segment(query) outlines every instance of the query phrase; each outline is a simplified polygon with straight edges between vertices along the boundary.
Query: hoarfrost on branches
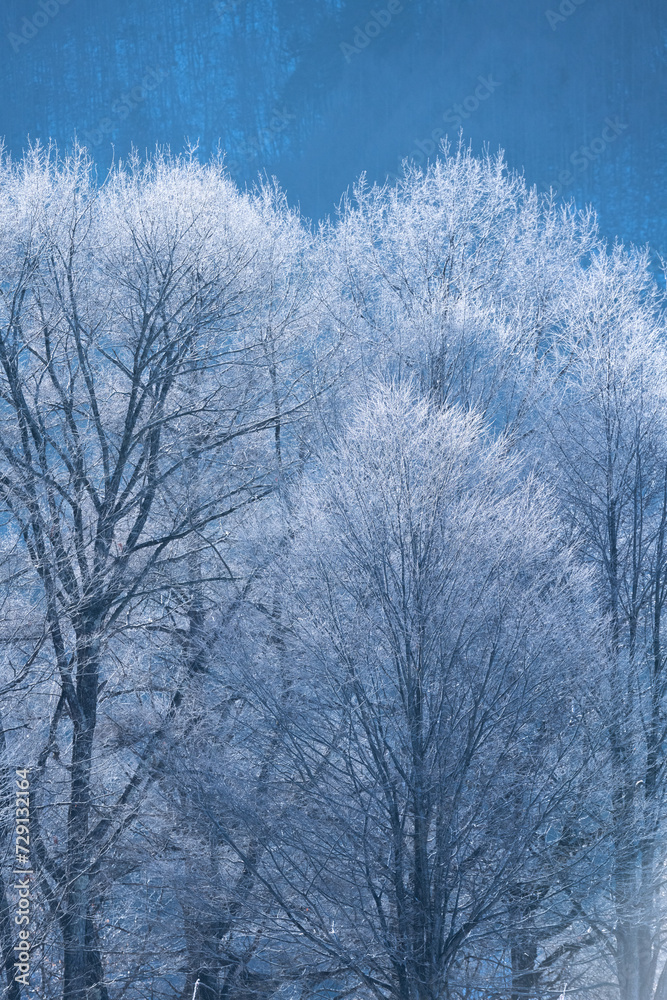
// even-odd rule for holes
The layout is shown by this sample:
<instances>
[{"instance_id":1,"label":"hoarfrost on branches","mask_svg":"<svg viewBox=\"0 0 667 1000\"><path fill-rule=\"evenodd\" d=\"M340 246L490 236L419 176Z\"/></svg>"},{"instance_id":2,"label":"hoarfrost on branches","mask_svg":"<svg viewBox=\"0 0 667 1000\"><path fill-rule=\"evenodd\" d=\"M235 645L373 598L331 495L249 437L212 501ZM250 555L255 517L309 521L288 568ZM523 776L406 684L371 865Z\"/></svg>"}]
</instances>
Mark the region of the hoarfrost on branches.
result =
<instances>
[{"instance_id":1,"label":"hoarfrost on branches","mask_svg":"<svg viewBox=\"0 0 667 1000\"><path fill-rule=\"evenodd\" d=\"M425 172L410 166L395 189L358 184L334 218L312 232L274 183L241 194L219 164L199 165L193 156L124 162L99 186L83 149L65 157L35 145L20 163L0 163L0 530L2 826L6 860L0 868L0 938L7 995L19 1000L12 904L13 773L18 766L30 771L31 988L40 998L193 997L210 1000L332 995L404 1000L474 1000L486 996L534 999L577 991L600 1000L665 1000L665 651L667 478L664 304L641 253L601 245L592 215L542 200L497 159L449 149Z\"/></svg>"}]
</instances>

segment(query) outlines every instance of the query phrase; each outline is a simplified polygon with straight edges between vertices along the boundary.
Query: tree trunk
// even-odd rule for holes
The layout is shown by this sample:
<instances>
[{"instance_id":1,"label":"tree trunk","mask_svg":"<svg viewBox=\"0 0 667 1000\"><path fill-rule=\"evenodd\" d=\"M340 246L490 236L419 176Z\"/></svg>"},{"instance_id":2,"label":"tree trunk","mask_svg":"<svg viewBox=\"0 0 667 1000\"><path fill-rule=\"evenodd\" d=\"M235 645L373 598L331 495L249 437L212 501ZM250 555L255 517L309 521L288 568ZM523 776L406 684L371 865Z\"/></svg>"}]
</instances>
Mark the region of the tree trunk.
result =
<instances>
[{"instance_id":1,"label":"tree trunk","mask_svg":"<svg viewBox=\"0 0 667 1000\"><path fill-rule=\"evenodd\" d=\"M71 792L67 826L68 831L65 902L65 912L62 922L64 965L63 1000L106 999L101 958L90 911L91 862L87 840L91 799L91 773L98 690L98 666L99 640L90 637L96 635L98 620L91 617L84 632L79 634L77 646L77 699L81 714L80 719L74 721L71 769Z\"/></svg>"}]
</instances>

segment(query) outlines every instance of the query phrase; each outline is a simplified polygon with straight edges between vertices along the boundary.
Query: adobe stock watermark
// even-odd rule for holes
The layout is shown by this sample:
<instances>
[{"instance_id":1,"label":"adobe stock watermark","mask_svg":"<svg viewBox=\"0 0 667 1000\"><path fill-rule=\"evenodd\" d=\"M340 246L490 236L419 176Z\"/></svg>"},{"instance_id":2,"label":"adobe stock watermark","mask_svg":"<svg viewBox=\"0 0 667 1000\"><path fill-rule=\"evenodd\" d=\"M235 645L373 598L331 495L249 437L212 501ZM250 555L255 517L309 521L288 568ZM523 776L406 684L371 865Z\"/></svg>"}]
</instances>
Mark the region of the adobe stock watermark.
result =
<instances>
[{"instance_id":1,"label":"adobe stock watermark","mask_svg":"<svg viewBox=\"0 0 667 1000\"><path fill-rule=\"evenodd\" d=\"M30 784L28 768L16 769L15 792L15 867L12 874L18 876L13 886L17 893L17 901L14 922L18 929L18 944L14 946L17 961L13 964L15 981L20 983L27 989L30 985L30 951L32 939L30 878L34 873L31 866L30 853Z\"/></svg>"},{"instance_id":2,"label":"adobe stock watermark","mask_svg":"<svg viewBox=\"0 0 667 1000\"><path fill-rule=\"evenodd\" d=\"M280 110L274 107L272 111L272 116L267 126L259 131L255 136L240 147L236 152L236 158L228 162L227 167L231 174L238 174L244 161L254 159L264 152L268 143L287 129L290 122L296 120L296 115L284 107Z\"/></svg>"},{"instance_id":3,"label":"adobe stock watermark","mask_svg":"<svg viewBox=\"0 0 667 1000\"><path fill-rule=\"evenodd\" d=\"M57 16L62 6L69 4L71 0L38 0L37 8L31 16L24 16L21 21L20 32L10 32L6 36L14 52L18 53L24 45L28 45L33 38Z\"/></svg>"},{"instance_id":4,"label":"adobe stock watermark","mask_svg":"<svg viewBox=\"0 0 667 1000\"><path fill-rule=\"evenodd\" d=\"M213 8L220 19L223 19L226 14L233 13L248 0L216 0L213 5Z\"/></svg>"},{"instance_id":5,"label":"adobe stock watermark","mask_svg":"<svg viewBox=\"0 0 667 1000\"><path fill-rule=\"evenodd\" d=\"M359 54L370 45L371 41L378 36L389 26L395 15L403 11L404 5L398 0L389 0L385 7L370 11L368 21L362 26L356 24L352 43L344 42L339 43L342 54L348 64L351 62L353 56Z\"/></svg>"},{"instance_id":6,"label":"adobe stock watermark","mask_svg":"<svg viewBox=\"0 0 667 1000\"><path fill-rule=\"evenodd\" d=\"M454 104L444 111L442 117L445 124L457 128L461 126L464 120L469 119L488 98L501 86L501 82L494 79L492 75L477 77L478 83L473 92L468 95L459 103ZM426 139L415 140L415 147L410 153L408 158L422 164L437 151L440 141L445 135L447 130L442 128L435 128ZM388 174L389 178L393 180L399 180L396 174Z\"/></svg>"},{"instance_id":7,"label":"adobe stock watermark","mask_svg":"<svg viewBox=\"0 0 667 1000\"><path fill-rule=\"evenodd\" d=\"M556 197L563 193L564 189L573 184L577 176L585 172L591 163L598 161L612 143L630 127L617 117L612 118L608 117L604 120L604 125L599 135L585 145L580 146L569 155L569 162L574 170L561 170L558 175L558 185L550 184L543 184L543 189L547 194L551 189Z\"/></svg>"},{"instance_id":8,"label":"adobe stock watermark","mask_svg":"<svg viewBox=\"0 0 667 1000\"><path fill-rule=\"evenodd\" d=\"M106 116L99 121L94 129L82 133L85 141L93 146L97 146L103 141L105 136L114 132L119 126L163 81L170 72L161 68L155 69L149 67L140 83L128 90L113 101L110 108L113 117Z\"/></svg>"},{"instance_id":9,"label":"adobe stock watermark","mask_svg":"<svg viewBox=\"0 0 667 1000\"><path fill-rule=\"evenodd\" d=\"M555 31L559 24L566 21L586 0L562 0L557 11L550 9L545 10L545 15L552 30Z\"/></svg>"}]
</instances>

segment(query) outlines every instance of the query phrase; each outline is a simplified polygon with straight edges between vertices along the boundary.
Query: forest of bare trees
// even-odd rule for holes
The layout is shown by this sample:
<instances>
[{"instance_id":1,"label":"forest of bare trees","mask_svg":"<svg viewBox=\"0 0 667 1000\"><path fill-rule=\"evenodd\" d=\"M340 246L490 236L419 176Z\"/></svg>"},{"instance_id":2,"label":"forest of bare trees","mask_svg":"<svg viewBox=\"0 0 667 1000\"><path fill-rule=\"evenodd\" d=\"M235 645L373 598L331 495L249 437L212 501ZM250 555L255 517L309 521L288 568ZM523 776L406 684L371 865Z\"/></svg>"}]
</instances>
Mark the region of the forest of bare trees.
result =
<instances>
[{"instance_id":1,"label":"forest of bare trees","mask_svg":"<svg viewBox=\"0 0 667 1000\"><path fill-rule=\"evenodd\" d=\"M603 243L591 214L541 198L498 160L446 149L426 171L410 167L396 187L356 186L333 219L315 229L298 216L275 184L240 192L219 162L201 165L193 154L121 163L100 183L84 149L65 156L36 146L19 162L0 163L0 803L0 947L7 1000L504 1000L667 1000L667 636L667 347L663 296L641 252ZM23 868L29 875L29 922L17 922Z\"/></svg>"}]
</instances>

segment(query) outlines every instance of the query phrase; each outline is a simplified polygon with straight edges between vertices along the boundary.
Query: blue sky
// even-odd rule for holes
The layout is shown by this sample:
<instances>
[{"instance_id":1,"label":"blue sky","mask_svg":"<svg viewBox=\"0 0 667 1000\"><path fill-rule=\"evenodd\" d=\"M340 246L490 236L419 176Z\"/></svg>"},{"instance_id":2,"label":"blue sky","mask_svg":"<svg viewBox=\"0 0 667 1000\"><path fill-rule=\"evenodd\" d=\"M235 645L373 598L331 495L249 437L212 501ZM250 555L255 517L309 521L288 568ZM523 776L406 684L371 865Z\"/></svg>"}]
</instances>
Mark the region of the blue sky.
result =
<instances>
[{"instance_id":1,"label":"blue sky","mask_svg":"<svg viewBox=\"0 0 667 1000\"><path fill-rule=\"evenodd\" d=\"M222 146L237 182L251 184L260 170L276 175L291 200L314 220L332 211L342 192L365 170L372 181L399 172L403 156L425 161L446 133L455 140L460 128L475 150L504 148L509 166L524 172L529 183L596 206L604 235L648 245L667 256L667 5L659 0L353 0L165 0L158 4L144 0L5 0L2 11L0 132L12 154L19 154L27 138L54 139L65 148L75 134L88 145L102 172L134 144L143 152L159 143L180 151L188 140L198 142L202 157Z\"/></svg>"}]
</instances>

